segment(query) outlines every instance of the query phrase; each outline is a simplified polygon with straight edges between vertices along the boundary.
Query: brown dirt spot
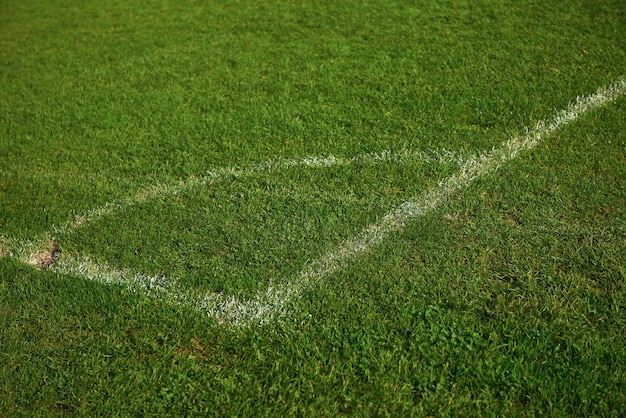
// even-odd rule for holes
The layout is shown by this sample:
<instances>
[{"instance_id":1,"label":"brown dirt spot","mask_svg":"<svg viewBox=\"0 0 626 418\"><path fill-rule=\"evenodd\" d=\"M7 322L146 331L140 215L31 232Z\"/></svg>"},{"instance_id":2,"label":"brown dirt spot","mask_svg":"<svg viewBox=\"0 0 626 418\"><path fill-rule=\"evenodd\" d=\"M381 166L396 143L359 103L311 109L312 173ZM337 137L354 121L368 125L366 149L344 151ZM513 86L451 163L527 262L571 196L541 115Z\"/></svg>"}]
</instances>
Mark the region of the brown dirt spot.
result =
<instances>
[{"instance_id":1,"label":"brown dirt spot","mask_svg":"<svg viewBox=\"0 0 626 418\"><path fill-rule=\"evenodd\" d=\"M50 241L46 249L38 253L33 254L30 256L29 263L34 266L39 270L43 270L55 263L59 256L60 250L59 246L55 241Z\"/></svg>"}]
</instances>

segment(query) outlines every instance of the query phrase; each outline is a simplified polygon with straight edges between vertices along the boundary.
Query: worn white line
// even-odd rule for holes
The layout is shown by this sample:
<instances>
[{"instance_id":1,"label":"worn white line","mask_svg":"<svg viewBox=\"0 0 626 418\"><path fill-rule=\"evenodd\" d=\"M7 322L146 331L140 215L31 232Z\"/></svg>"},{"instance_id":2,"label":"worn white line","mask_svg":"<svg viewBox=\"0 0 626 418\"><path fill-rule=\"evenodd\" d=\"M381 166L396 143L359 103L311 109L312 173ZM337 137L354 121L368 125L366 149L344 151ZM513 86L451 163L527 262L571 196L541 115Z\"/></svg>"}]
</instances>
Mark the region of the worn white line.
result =
<instances>
[{"instance_id":1,"label":"worn white line","mask_svg":"<svg viewBox=\"0 0 626 418\"><path fill-rule=\"evenodd\" d=\"M502 165L515 158L522 152L536 147L542 139L588 112L616 99L626 91L626 79L620 78L608 87L599 89L595 94L579 98L546 123L542 122L527 130L526 134L508 141L498 148L472 156L464 161L457 173L441 181L437 186L421 195L404 203L384 216L380 222L368 226L362 232L308 265L299 275L291 280L272 285L252 299L243 300L217 293L204 294L181 288L176 278L151 277L94 263L87 259L80 259L66 256L51 267L58 272L75 274L98 282L122 284L131 290L170 302L185 305L216 319L221 323L236 325L247 325L264 323L284 313L288 303L296 299L304 292L330 274L339 270L345 262L380 243L392 233L400 229L409 221L428 214L450 198L454 194L468 187L476 180L495 171ZM195 182L201 184L211 178L221 178L227 175L248 176L266 171L288 168L293 166L328 167L352 161L333 157L313 158L314 159L287 160L265 163L248 170L219 171ZM182 187L189 187L184 181L178 185L159 186L145 192L146 199L165 193L174 193ZM141 201L138 195L129 201L125 204ZM370 154L368 160L375 161L375 157ZM92 215L94 219L103 215ZM381 156L382 161L389 156Z\"/></svg>"},{"instance_id":2,"label":"worn white line","mask_svg":"<svg viewBox=\"0 0 626 418\"><path fill-rule=\"evenodd\" d=\"M353 164L372 164L422 162L428 164L450 164L461 165L466 157L466 152L462 149L458 151L451 151L444 149L424 151L408 149L386 150L358 155L349 158L337 157L331 154L324 156L308 156L298 159L275 158L264 162L241 168L236 166L218 168L207 171L203 176L193 176L186 179L160 183L145 189L141 189L131 196L111 202L77 215L70 221L60 226L53 226L51 230L29 240L18 240L0 235L0 256L11 256L20 259L27 264L32 254L37 254L45 252L51 241L58 237L66 237L82 227L96 222L105 217L138 204L163 196L180 194L194 187L201 186L206 186L230 179L253 177L265 173L277 172L297 168L329 168L337 166L345 166Z\"/></svg>"},{"instance_id":3,"label":"worn white line","mask_svg":"<svg viewBox=\"0 0 626 418\"><path fill-rule=\"evenodd\" d=\"M462 164L465 154L463 150L455 152L444 150L421 151L408 149L397 151L388 150L360 155L349 158L337 157L331 154L324 156L309 156L298 159L287 159L277 158L264 162L241 168L235 166L215 169L207 171L203 176L193 176L184 180L160 183L137 192L133 196L109 203L76 216L72 221L53 229L54 235L65 235L70 234L81 226L95 222L104 217L137 204L162 196L179 194L191 188L202 185L210 185L228 179L243 178L300 167L305 168L326 168L349 165L357 163L373 164L386 163L406 163L412 161L420 161L430 164ZM43 241L49 240L46 236Z\"/></svg>"},{"instance_id":4,"label":"worn white line","mask_svg":"<svg viewBox=\"0 0 626 418\"><path fill-rule=\"evenodd\" d=\"M208 295L194 302L196 308L224 322L239 324L261 323L282 312L286 304L300 295L308 288L328 275L340 269L343 262L382 242L389 234L402 228L409 220L426 215L447 200L455 193L466 188L479 178L496 171L500 166L516 157L522 152L536 147L544 137L563 127L588 112L616 99L626 91L626 79L620 78L608 87L599 89L595 94L579 98L546 123L540 122L524 135L508 141L498 148L474 156L466 160L457 173L439 183L439 185L414 199L408 201L386 214L380 222L369 226L358 235L342 244L338 249L331 251L305 268L296 280L270 288L255 298L246 301L242 301L213 294Z\"/></svg>"}]
</instances>

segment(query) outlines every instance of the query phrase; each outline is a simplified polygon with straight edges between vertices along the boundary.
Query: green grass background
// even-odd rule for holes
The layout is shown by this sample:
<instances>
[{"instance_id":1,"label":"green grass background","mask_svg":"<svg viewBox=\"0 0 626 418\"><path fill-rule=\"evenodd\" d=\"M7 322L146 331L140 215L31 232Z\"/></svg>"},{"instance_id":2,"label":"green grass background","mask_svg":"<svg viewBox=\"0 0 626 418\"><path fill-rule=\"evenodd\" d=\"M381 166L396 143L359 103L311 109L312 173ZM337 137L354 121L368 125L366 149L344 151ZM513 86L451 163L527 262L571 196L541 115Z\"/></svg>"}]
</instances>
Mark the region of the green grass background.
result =
<instances>
[{"instance_id":1,"label":"green grass background","mask_svg":"<svg viewBox=\"0 0 626 418\"><path fill-rule=\"evenodd\" d=\"M626 402L625 288L626 270L626 102L622 99L586 115L491 176L482 179L435 212L412 223L289 305L289 315L261 328L227 328L188 310L67 275L34 269L8 257L0 258L0 408L6 416L69 415L546 415L624 415ZM496 146L566 106L576 95L587 95L625 73L626 63L626 17L623 1L482 1L291 2L287 1L128 1L124 2L0 1L0 236L30 240L85 211L159 183L201 175L215 167L245 166L273 159L333 154L341 158L399 148L476 152ZM453 165L412 164L358 165L328 169L297 168L190 190L179 196L164 196L103 218L59 240L63 250L145 272L181 275L188 285L248 296L272 280L288 277L410 196L415 196L454 171Z\"/></svg>"}]
</instances>

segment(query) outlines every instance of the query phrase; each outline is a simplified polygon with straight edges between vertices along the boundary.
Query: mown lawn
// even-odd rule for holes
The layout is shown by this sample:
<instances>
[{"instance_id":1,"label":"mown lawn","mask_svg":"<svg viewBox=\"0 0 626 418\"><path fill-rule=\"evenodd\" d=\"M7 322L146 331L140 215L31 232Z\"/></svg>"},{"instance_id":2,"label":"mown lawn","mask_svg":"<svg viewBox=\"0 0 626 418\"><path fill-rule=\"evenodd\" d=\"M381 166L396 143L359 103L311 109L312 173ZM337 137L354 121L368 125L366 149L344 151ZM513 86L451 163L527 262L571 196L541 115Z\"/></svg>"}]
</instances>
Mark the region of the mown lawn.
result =
<instances>
[{"instance_id":1,"label":"mown lawn","mask_svg":"<svg viewBox=\"0 0 626 418\"><path fill-rule=\"evenodd\" d=\"M29 264L29 246L52 245L60 258L81 255L100 265L179 280L180 289L250 298L274 285L283 285L398 206L426 192L456 172L465 159L497 147L556 114L579 96L588 96L626 74L626 15L622 1L556 1L549 4L486 0L472 2L188 1L70 2L66 1L0 2L0 407L4 416L93 415L173 416L490 415L623 416L626 412L626 99L622 96L542 138L541 144L473 183L358 256L349 258L283 307L281 314L261 325L225 325L193 308L116 284L109 285L48 266L40 270ZM387 152L419 157L386 160ZM220 182L196 180L220 172ZM342 164L310 163L333 157Z\"/></svg>"}]
</instances>

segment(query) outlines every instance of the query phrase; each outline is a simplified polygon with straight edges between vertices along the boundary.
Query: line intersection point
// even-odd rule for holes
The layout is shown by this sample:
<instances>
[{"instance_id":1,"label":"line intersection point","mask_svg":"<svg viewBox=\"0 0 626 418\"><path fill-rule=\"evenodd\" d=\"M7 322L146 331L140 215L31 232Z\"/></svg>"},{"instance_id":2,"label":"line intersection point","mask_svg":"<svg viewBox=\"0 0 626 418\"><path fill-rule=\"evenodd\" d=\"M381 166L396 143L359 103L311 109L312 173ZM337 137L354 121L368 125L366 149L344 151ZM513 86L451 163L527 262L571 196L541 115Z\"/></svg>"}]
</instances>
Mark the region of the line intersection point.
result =
<instances>
[{"instance_id":1,"label":"line intersection point","mask_svg":"<svg viewBox=\"0 0 626 418\"><path fill-rule=\"evenodd\" d=\"M286 313L287 305L330 274L339 270L348 261L379 244L394 232L404 227L409 221L430 213L456 193L470 186L474 181L495 171L521 153L537 147L544 138L585 114L626 94L626 79L620 78L607 87L601 88L594 94L579 98L546 122L539 122L523 135L509 140L497 148L467 157L462 154L445 151L429 153L407 150L367 154L351 158L340 158L333 156L311 157L295 160L276 159L247 168L225 168L208 172L203 176L171 183L158 184L151 188L140 191L128 198L102 206L77 217L72 221L31 241L21 242L0 236L0 257L8 256L17 258L24 263L32 264L33 255L41 252L56 235L70 234L82 226L120 210L162 195L177 194L195 185L209 185L227 178L243 178L298 167L325 168L359 162L374 163L419 160L435 163L457 163L460 167L457 172L426 192L406 201L383 216L379 222L370 225L335 249L308 264L297 276L283 282L273 284L253 298L243 300L219 293L204 293L183 288L175 277L150 276L93 262L88 258L81 258L65 254L49 266L51 270L64 274L71 274L101 283L122 285L130 290L171 303L184 305L215 319L221 324L242 325L262 324Z\"/></svg>"}]
</instances>

